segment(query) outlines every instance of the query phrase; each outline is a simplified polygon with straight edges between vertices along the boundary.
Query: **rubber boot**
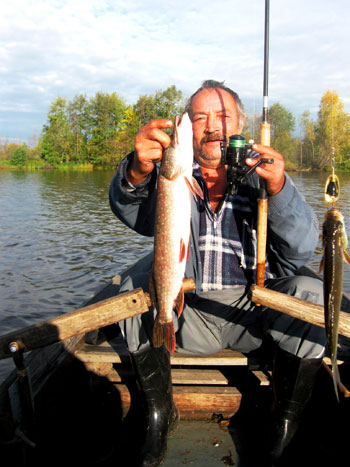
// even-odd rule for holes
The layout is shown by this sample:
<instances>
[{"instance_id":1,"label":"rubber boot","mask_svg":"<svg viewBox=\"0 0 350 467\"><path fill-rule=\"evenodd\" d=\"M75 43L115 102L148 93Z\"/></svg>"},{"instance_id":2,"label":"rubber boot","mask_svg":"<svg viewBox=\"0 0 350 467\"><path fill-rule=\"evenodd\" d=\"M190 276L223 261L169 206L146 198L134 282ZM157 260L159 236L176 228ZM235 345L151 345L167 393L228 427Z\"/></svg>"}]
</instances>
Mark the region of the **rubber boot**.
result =
<instances>
[{"instance_id":1,"label":"rubber boot","mask_svg":"<svg viewBox=\"0 0 350 467\"><path fill-rule=\"evenodd\" d=\"M275 399L272 417L272 426L270 440L269 458L272 463L278 460L296 433L301 415L305 407L311 396L316 376L320 367L322 362L322 358L305 359L299 358L285 351L278 349L275 358L273 370L273 386Z\"/></svg>"},{"instance_id":2,"label":"rubber boot","mask_svg":"<svg viewBox=\"0 0 350 467\"><path fill-rule=\"evenodd\" d=\"M131 353L132 361L141 393L142 404L144 412L145 430L143 444L137 465L144 467L157 467L164 459L166 454L168 434L175 430L179 418L177 409L173 400L172 391L170 356L166 348L163 346L159 348L152 348L137 352Z\"/></svg>"}]
</instances>

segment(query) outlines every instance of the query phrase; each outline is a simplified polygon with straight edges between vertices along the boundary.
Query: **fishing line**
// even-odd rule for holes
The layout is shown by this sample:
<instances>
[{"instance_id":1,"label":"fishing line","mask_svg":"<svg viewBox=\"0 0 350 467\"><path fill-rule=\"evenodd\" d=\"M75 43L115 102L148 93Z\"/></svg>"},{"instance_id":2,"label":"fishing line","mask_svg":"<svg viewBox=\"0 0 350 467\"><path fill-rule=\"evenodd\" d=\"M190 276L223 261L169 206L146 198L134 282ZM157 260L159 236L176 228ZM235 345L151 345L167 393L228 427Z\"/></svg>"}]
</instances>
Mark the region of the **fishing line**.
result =
<instances>
[{"instance_id":1,"label":"fishing line","mask_svg":"<svg viewBox=\"0 0 350 467\"><path fill-rule=\"evenodd\" d=\"M326 181L324 193L324 198L327 203L332 203L332 208L334 208L335 203L338 199L340 195L340 185L339 180L335 172L336 159L335 156L335 144L334 140L335 138L334 134L335 122L335 113L334 92L331 92L331 110L330 108L331 116L330 114L331 120L331 169L332 173L328 177ZM331 29L330 36L333 37L333 40L329 41L333 44L331 52L331 60L334 64L334 55L333 53L334 49L334 16L331 25ZM334 66L330 67L334 69Z\"/></svg>"}]
</instances>

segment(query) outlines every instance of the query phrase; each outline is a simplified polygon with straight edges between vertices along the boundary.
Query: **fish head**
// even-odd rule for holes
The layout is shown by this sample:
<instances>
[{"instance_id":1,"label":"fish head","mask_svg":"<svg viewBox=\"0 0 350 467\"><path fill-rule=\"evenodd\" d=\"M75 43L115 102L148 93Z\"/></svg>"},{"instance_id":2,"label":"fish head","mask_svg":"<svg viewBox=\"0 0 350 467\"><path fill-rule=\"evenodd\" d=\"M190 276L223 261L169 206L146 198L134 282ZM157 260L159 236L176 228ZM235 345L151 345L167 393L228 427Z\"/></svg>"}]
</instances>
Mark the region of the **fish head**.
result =
<instances>
[{"instance_id":1,"label":"fish head","mask_svg":"<svg viewBox=\"0 0 350 467\"><path fill-rule=\"evenodd\" d=\"M330 238L336 234L339 239L340 245L345 251L348 245L348 241L345 227L344 218L343 214L339 210L335 208L331 208L326 212L324 221L323 226L323 244L325 244Z\"/></svg>"},{"instance_id":2,"label":"fish head","mask_svg":"<svg viewBox=\"0 0 350 467\"><path fill-rule=\"evenodd\" d=\"M328 210L327 211L325 215L325 221L332 221L344 223L344 217L342 213L337 209L336 208L332 208Z\"/></svg>"},{"instance_id":3,"label":"fish head","mask_svg":"<svg viewBox=\"0 0 350 467\"><path fill-rule=\"evenodd\" d=\"M174 130L169 147L165 149L161 164L160 173L162 175L169 179L174 179L183 174L192 170L193 158L193 142L192 123L187 113L184 113L182 118L176 115L174 123Z\"/></svg>"}]
</instances>

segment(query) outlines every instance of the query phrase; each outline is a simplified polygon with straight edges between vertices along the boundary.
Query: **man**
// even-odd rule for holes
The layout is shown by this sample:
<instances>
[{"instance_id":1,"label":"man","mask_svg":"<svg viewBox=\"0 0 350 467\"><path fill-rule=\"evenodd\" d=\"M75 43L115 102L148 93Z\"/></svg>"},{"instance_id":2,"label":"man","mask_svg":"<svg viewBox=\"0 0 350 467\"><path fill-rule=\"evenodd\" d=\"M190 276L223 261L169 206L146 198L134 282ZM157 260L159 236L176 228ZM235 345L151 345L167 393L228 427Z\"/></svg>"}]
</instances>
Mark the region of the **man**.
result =
<instances>
[{"instance_id":1,"label":"man","mask_svg":"<svg viewBox=\"0 0 350 467\"><path fill-rule=\"evenodd\" d=\"M235 196L227 194L226 166L222 166L220 143L231 135L241 133L245 120L243 106L237 94L219 82L208 80L190 99L186 109L192 121L194 157L193 173L203 190L204 200L192 200L190 252L186 267L186 276L195 278L196 290L186 295L186 304L180 319L174 314L174 325L176 333L176 351L207 355L226 347L247 353L260 348L264 339L274 341L276 348L273 376L275 399L269 454L272 462L279 458L295 433L301 413L310 396L315 376L320 366L325 344L325 335L323 330L272 310L254 306L247 297L247 290L254 281L255 269L257 206L259 176L265 179L269 199L267 255L266 260L266 287L322 304L322 285L319 281L293 274L311 258L318 239L318 226L314 214L298 192L285 172L283 157L271 148L255 144L253 157L246 160L247 166L253 166L261 157L273 158L274 164L263 164L248 177L247 184L241 184ZM147 427L140 466L157 466L165 456L167 435L177 422L177 411L172 399L169 355L165 348L153 348L151 343L154 312L122 322L121 328L127 342L144 399ZM153 120L139 131L135 144L135 151L122 162L110 188L110 201L113 212L128 226L143 235L153 236L158 163L171 140L163 130L172 126L169 120ZM147 288L148 272L139 271L123 283L123 290L138 287Z\"/></svg>"}]
</instances>

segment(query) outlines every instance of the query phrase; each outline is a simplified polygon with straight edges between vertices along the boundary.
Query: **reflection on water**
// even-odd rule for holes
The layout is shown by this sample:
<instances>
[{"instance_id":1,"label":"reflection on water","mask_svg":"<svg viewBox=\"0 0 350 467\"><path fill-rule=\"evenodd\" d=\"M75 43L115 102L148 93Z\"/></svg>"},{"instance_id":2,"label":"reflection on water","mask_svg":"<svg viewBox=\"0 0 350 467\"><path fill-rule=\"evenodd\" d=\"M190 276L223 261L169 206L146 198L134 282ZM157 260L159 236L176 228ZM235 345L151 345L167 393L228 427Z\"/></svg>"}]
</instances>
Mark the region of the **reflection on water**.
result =
<instances>
[{"instance_id":1,"label":"reflection on water","mask_svg":"<svg viewBox=\"0 0 350 467\"><path fill-rule=\"evenodd\" d=\"M113 173L108 171L80 172L42 171L37 173L15 172L0 172L0 245L1 251L0 274L1 311L0 316L0 334L70 311L79 306L105 283L152 247L152 240L138 235L127 228L111 213L108 201L108 189ZM323 200L324 184L328 174L291 174L294 182L315 210L321 223L327 207ZM350 175L340 176L341 196L337 204L346 218L350 218L348 201L350 193ZM344 289L350 292L350 267L345 265ZM321 247L320 242L311 264L315 269L319 267ZM0 381L6 373L9 363L0 362Z\"/></svg>"}]
</instances>

